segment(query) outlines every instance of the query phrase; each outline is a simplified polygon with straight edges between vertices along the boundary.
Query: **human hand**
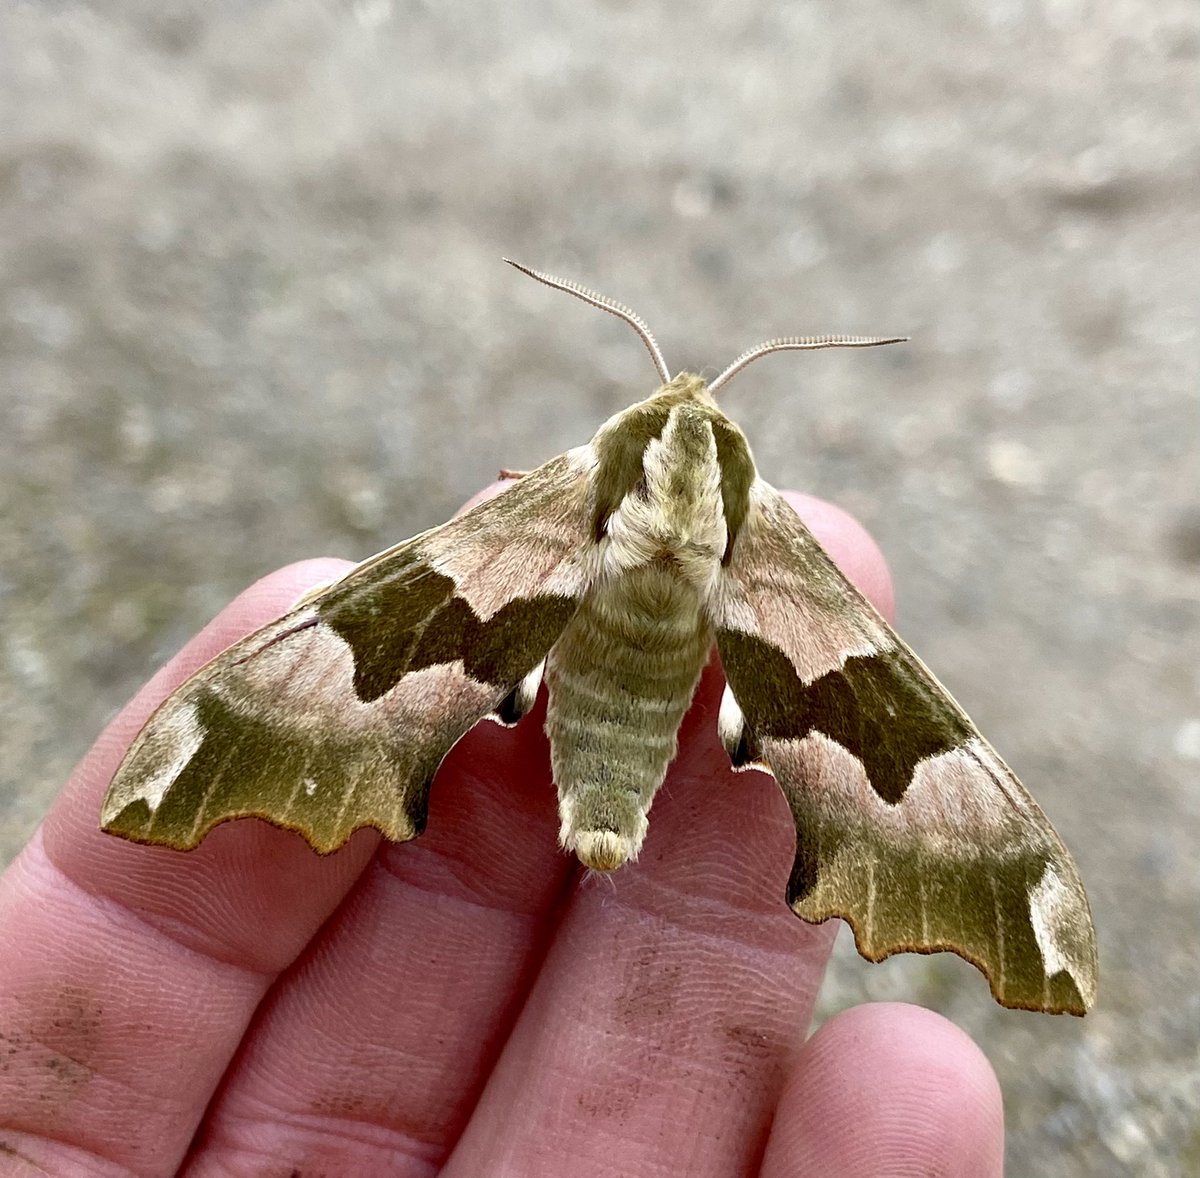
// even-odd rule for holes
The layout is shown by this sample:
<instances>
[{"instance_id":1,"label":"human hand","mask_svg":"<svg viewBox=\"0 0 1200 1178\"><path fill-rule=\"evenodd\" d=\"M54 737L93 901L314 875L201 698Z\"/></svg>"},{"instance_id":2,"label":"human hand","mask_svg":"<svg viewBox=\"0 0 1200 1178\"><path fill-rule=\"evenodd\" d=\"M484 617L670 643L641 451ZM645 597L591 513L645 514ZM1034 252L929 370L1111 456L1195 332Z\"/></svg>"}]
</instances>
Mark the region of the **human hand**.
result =
<instances>
[{"instance_id":1,"label":"human hand","mask_svg":"<svg viewBox=\"0 0 1200 1178\"><path fill-rule=\"evenodd\" d=\"M680 734L680 753L658 797L642 859L611 877L587 875L557 849L555 799L541 727L545 704L513 731L481 723L448 755L431 796L428 832L415 842L393 845L364 829L341 852L319 858L297 836L256 821L225 823L189 854L128 844L98 831L100 801L125 749L155 705L208 658L349 566L312 560L272 574L243 594L157 675L101 736L0 888L0 1175L442 1175L446 1178L637 1178L652 1175L854 1178L918 1172L972 1178L1001 1174L1001 1109L996 1079L978 1049L952 1024L920 1008L885 1003L849 1010L803 1038L836 928L801 923L783 905L795 829L777 788L759 773L733 774L714 733L720 678L710 667ZM883 611L891 608L883 559L856 523L825 503L792 497L824 547Z\"/></svg>"}]
</instances>

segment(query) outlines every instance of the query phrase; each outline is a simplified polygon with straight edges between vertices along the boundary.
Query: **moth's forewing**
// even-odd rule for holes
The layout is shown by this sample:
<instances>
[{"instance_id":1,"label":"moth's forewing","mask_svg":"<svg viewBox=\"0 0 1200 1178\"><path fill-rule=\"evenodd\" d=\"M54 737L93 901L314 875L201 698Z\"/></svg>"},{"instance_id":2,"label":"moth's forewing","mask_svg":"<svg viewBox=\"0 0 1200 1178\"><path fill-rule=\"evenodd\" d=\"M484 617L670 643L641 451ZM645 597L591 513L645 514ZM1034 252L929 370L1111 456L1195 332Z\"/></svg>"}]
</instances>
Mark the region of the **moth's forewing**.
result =
<instances>
[{"instance_id":1,"label":"moth's forewing","mask_svg":"<svg viewBox=\"0 0 1200 1178\"><path fill-rule=\"evenodd\" d=\"M1072 859L1040 809L952 698L830 561L784 499L760 480L753 489L750 515L734 549L717 623L718 646L734 702L723 709L723 736L737 762L763 766L775 776L791 808L797 828L797 849L788 898L797 914L813 922L840 915L852 926L860 954L873 961L901 951L958 953L985 972L997 1001L1011 1007L1084 1014L1096 993L1096 949L1088 902Z\"/></svg>"},{"instance_id":2,"label":"moth's forewing","mask_svg":"<svg viewBox=\"0 0 1200 1178\"><path fill-rule=\"evenodd\" d=\"M479 719L498 710L515 719L503 703L543 659L576 608L590 526L589 501L590 450L583 448L556 458L465 515L364 562L336 583L306 597L295 611L235 644L197 672L155 712L134 743L112 782L102 810L103 829L137 840L185 849L195 846L214 825L227 819L253 815L300 832L319 852L333 851L361 826L375 826L391 839L410 839L424 828L429 783L446 752Z\"/></svg>"}]
</instances>

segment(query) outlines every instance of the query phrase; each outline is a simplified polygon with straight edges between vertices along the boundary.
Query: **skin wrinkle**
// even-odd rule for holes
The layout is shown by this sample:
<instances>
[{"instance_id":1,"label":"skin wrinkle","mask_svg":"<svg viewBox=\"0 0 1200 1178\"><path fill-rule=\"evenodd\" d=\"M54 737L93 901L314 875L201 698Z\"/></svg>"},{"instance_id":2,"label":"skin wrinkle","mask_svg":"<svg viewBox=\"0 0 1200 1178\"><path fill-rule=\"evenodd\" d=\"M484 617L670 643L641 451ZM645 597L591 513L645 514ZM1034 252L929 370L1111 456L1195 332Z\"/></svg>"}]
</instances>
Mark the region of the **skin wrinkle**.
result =
<instances>
[{"instance_id":1,"label":"skin wrinkle","mask_svg":"<svg viewBox=\"0 0 1200 1178\"><path fill-rule=\"evenodd\" d=\"M607 906L622 913L622 922L631 930L654 927L658 942L672 934L682 937L698 936L735 951L728 957L741 961L746 951L788 958L795 954L794 936L797 931L797 923L779 920L788 913L780 893L776 905L752 911L727 901L737 895L727 891L705 903L706 897L700 896L689 912L676 902L658 908L640 899L629 899L629 890L614 880L614 892L609 896ZM683 894L683 890L654 876L641 882L637 893L657 893L674 897ZM800 935L817 937L818 928L831 944L838 928L831 921L820 925L799 925ZM743 926L763 933L762 938L739 934ZM751 898L760 899L756 891Z\"/></svg>"},{"instance_id":2,"label":"skin wrinkle","mask_svg":"<svg viewBox=\"0 0 1200 1178\"><path fill-rule=\"evenodd\" d=\"M437 1173L442 1152L438 1141L428 1140L392 1126L385 1126L348 1114L326 1115L315 1111L289 1109L262 1099L248 1099L246 1108L227 1115L221 1126L221 1134L198 1143L206 1150L221 1149L227 1156L236 1151L266 1158L278 1165L282 1158L291 1159L303 1172L305 1155L314 1149L331 1146L351 1145L385 1152L389 1161L395 1161L397 1153L429 1168L429 1173ZM304 1143L299 1150L292 1143L291 1133L286 1131L300 1131ZM274 1146L267 1143L282 1132L285 1140Z\"/></svg>"},{"instance_id":3,"label":"skin wrinkle","mask_svg":"<svg viewBox=\"0 0 1200 1178\"><path fill-rule=\"evenodd\" d=\"M255 963L240 959L232 950L225 953L220 952L215 943L208 947L203 946L203 931L198 924L157 914L144 910L139 911L111 894L88 888L84 883L56 864L48 853L43 853L41 860L67 884L96 905L110 908L124 915L129 921L176 945L181 949L210 961L263 979L267 984L278 976L291 962L273 964ZM35 847L41 843L41 830L35 836ZM185 936L189 931L194 937Z\"/></svg>"},{"instance_id":4,"label":"skin wrinkle","mask_svg":"<svg viewBox=\"0 0 1200 1178\"><path fill-rule=\"evenodd\" d=\"M295 1163L285 1162L281 1166L279 1154L275 1151L241 1146L224 1154L219 1168L214 1168L204 1161L180 1171L179 1178L310 1178L326 1178L330 1175L361 1174L394 1174L397 1162L410 1161L420 1166L419 1170L405 1167L404 1178L431 1178L441 1172L437 1163L430 1163L419 1157L411 1158L405 1151L386 1147L367 1156L355 1155L353 1172L343 1168L343 1154L338 1150L339 1138L333 1137L327 1142L323 1139L313 1143L312 1150L296 1157ZM338 1168L333 1170L325 1169L329 1164Z\"/></svg>"},{"instance_id":5,"label":"skin wrinkle","mask_svg":"<svg viewBox=\"0 0 1200 1178\"><path fill-rule=\"evenodd\" d=\"M42 1134L32 1135L0 1128L0 1142L14 1152L10 1155L0 1148L0 1166L7 1166L6 1157L15 1156L29 1169L21 1168L10 1175L9 1170L4 1170L5 1178L26 1178L32 1174L46 1175L50 1178L64 1178L65 1171L61 1167L61 1161L55 1160L53 1170L44 1168L40 1163L23 1152L28 1149L39 1151L47 1144L69 1151L71 1161L88 1166L87 1174L92 1178L150 1178L144 1172L140 1174L99 1153L73 1143Z\"/></svg>"},{"instance_id":6,"label":"skin wrinkle","mask_svg":"<svg viewBox=\"0 0 1200 1178\"><path fill-rule=\"evenodd\" d=\"M508 903L488 902L485 889L469 889L467 877L468 865L437 851L431 851L418 863L402 864L395 855L381 854L367 871L377 871L391 882L415 894L435 898L441 906L446 905L469 910L507 915L518 921L534 925L542 913L541 907L515 911ZM420 878L432 861L441 868L435 878L425 879ZM442 886L448 877L463 888L459 894L451 894ZM571 886L569 877L563 892L569 893Z\"/></svg>"},{"instance_id":7,"label":"skin wrinkle","mask_svg":"<svg viewBox=\"0 0 1200 1178\"><path fill-rule=\"evenodd\" d=\"M30 869L29 860L40 860L45 865L41 874L35 869L29 871L31 879L45 878L49 883L53 877L58 880L61 890L56 897L56 903L67 902L67 906L72 906L72 900L80 900L93 915L123 933L130 924L143 927L161 942L256 983L263 992L274 976L218 959L198 951L172 937L166 932L140 919L136 913L115 901L88 893L59 871L43 856L38 855L40 832L36 832L33 843L22 858L22 867ZM156 1086L138 1087L127 1080L107 1074L98 1067L96 1059L74 1059L75 1063L97 1077L126 1091L151 1098L159 1104L164 1099L161 1089ZM59 1048L47 1046L57 1055L63 1054ZM27 1029L22 1028L21 1033L32 1037ZM77 929L82 926L72 921L72 927Z\"/></svg>"},{"instance_id":8,"label":"skin wrinkle","mask_svg":"<svg viewBox=\"0 0 1200 1178\"><path fill-rule=\"evenodd\" d=\"M581 869L577 862L562 854L550 861L559 876L558 884L530 896L528 885L528 865L517 859L506 861L493 856L487 874L480 875L478 845L449 837L454 805L463 799L482 799L489 806L498 795L511 794L511 783L479 771L475 766L493 762L473 751L467 757L461 749L452 751L444 767L448 789L439 792L436 781L431 794L431 835L412 844L382 845L378 857L384 870L395 879L431 894L436 890L419 879L432 864L440 880L452 880L466 902L477 909L506 910L520 916L535 917L545 911L549 894L551 907L556 911L573 888ZM540 731L545 714L545 691L523 728L488 734L509 747L497 751L520 766L529 760L538 762L546 783L544 797L528 799L534 809L526 823L524 796L515 799L515 813L504 813L505 820L526 832L543 829L546 848L554 847L554 815L546 800L553 798L553 788L549 781L548 751ZM501 865L507 869L503 878L498 875ZM500 843L506 843L507 832L502 832ZM492 898L503 894L502 903ZM502 879L505 887L496 886Z\"/></svg>"},{"instance_id":9,"label":"skin wrinkle","mask_svg":"<svg viewBox=\"0 0 1200 1178\"><path fill-rule=\"evenodd\" d=\"M713 946L719 946L724 950L733 950L733 954L719 953L714 957L735 956L748 950L752 952L766 954L782 963L789 961L795 956L795 945L783 945L769 946L747 936L740 936L725 930L711 928L705 930L703 937ZM781 903L779 912L758 914L755 918L748 918L744 912L734 910L729 914L737 918L736 923L744 923L758 930L774 933L778 941L777 927L780 917L787 915L785 906ZM828 921L825 925L812 927L821 929L827 934L821 939L814 933L812 939L818 943L823 939L830 949L837 932L837 926ZM669 927L673 922L676 928L686 931L686 926L679 922L666 921Z\"/></svg>"},{"instance_id":10,"label":"skin wrinkle","mask_svg":"<svg viewBox=\"0 0 1200 1178\"><path fill-rule=\"evenodd\" d=\"M169 928L162 926L112 897L89 891L63 872L44 853L39 855L41 832L37 830L28 849L22 865L34 879L43 878L52 885L52 879L60 880L64 888L82 898L85 904L114 925L127 924L143 928L159 939L205 961L261 981L266 984L278 976L279 970L256 968L250 965L224 959L219 956L194 947L173 934ZM38 863L45 865L39 870Z\"/></svg>"},{"instance_id":11,"label":"skin wrinkle","mask_svg":"<svg viewBox=\"0 0 1200 1178\"><path fill-rule=\"evenodd\" d=\"M287 1042L293 1029L304 1026L303 1056L315 1065L310 1069L291 1051L251 1050L226 1108L237 1109L243 1092L252 1105L265 1083L271 1094L270 1103L290 1115L336 1111L355 1121L369 1120L367 1110L388 1130L428 1141L438 1140L436 1133L418 1133L413 1118L420 1116L420 1101L413 1107L391 1086L392 1077L403 1077L418 1088L424 1085L423 1073L436 1084L439 1060L494 1035L477 1016L457 1028L438 1029L438 1019L447 1013L445 985L458 969L492 978L501 990L516 984L530 971L522 937L504 937L496 945L479 939L477 922L455 930L455 938L431 947L430 986L416 993L406 992L403 978L391 986L385 972L396 945L375 927L387 918L369 915L391 898L370 894L359 904L293 980L289 991L265 1011L259 1026L264 1034ZM338 961L357 960L376 975L372 983L351 993L339 983ZM396 1019L396 1002L406 998L405 1013L422 1033L389 1042L387 1036ZM501 1009L486 1011L487 1024L505 1023ZM422 969L421 952L402 964L409 971ZM480 1076L485 1072L490 1052L484 1052L472 1071ZM312 1032L313 1018L324 1019L328 1029ZM297 1069L311 1083L296 1086ZM376 945L376 951L363 953L364 941ZM441 1048L435 1060L428 1050L431 1044ZM431 1122L440 1125L444 1115Z\"/></svg>"}]
</instances>

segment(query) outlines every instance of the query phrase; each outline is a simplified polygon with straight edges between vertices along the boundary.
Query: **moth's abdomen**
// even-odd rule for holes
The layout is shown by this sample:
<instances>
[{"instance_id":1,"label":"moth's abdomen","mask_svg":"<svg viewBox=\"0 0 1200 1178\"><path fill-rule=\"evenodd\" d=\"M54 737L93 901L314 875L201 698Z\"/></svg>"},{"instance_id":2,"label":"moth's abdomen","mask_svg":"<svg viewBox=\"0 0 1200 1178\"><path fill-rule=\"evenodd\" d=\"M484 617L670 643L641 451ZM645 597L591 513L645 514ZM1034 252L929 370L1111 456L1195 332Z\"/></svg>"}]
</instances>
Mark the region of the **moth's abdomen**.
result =
<instances>
[{"instance_id":1,"label":"moth's abdomen","mask_svg":"<svg viewBox=\"0 0 1200 1178\"><path fill-rule=\"evenodd\" d=\"M560 802L561 842L589 867L612 871L638 854L647 827L646 813L676 751L679 726L714 641L695 589L666 561L642 565L592 589L548 656L545 675L550 697L546 726Z\"/></svg>"}]
</instances>

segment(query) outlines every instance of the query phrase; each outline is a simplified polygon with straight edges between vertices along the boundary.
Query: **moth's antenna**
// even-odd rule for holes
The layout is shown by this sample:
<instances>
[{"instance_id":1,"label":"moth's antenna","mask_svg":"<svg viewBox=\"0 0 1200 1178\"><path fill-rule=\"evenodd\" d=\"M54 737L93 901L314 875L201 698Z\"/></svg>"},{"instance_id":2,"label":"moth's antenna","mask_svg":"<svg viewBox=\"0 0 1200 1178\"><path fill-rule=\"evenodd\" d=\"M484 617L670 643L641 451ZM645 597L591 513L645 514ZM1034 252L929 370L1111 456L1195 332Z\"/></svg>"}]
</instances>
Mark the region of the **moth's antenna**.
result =
<instances>
[{"instance_id":1,"label":"moth's antenna","mask_svg":"<svg viewBox=\"0 0 1200 1178\"><path fill-rule=\"evenodd\" d=\"M830 348L862 348L879 346L906 341L910 337L888 337L884 338L830 335L811 337L790 337L771 340L748 350L741 355L707 386L710 394L716 391L752 362L774 352L790 350L816 350Z\"/></svg>"},{"instance_id":2,"label":"moth's antenna","mask_svg":"<svg viewBox=\"0 0 1200 1178\"><path fill-rule=\"evenodd\" d=\"M629 308L616 301L600 295L582 286L527 267L509 258L503 258L505 262L521 272L548 286L565 292L624 321L636 331L649 352L661 381L665 384L670 383L670 374L661 352L650 330L641 318Z\"/></svg>"}]
</instances>

